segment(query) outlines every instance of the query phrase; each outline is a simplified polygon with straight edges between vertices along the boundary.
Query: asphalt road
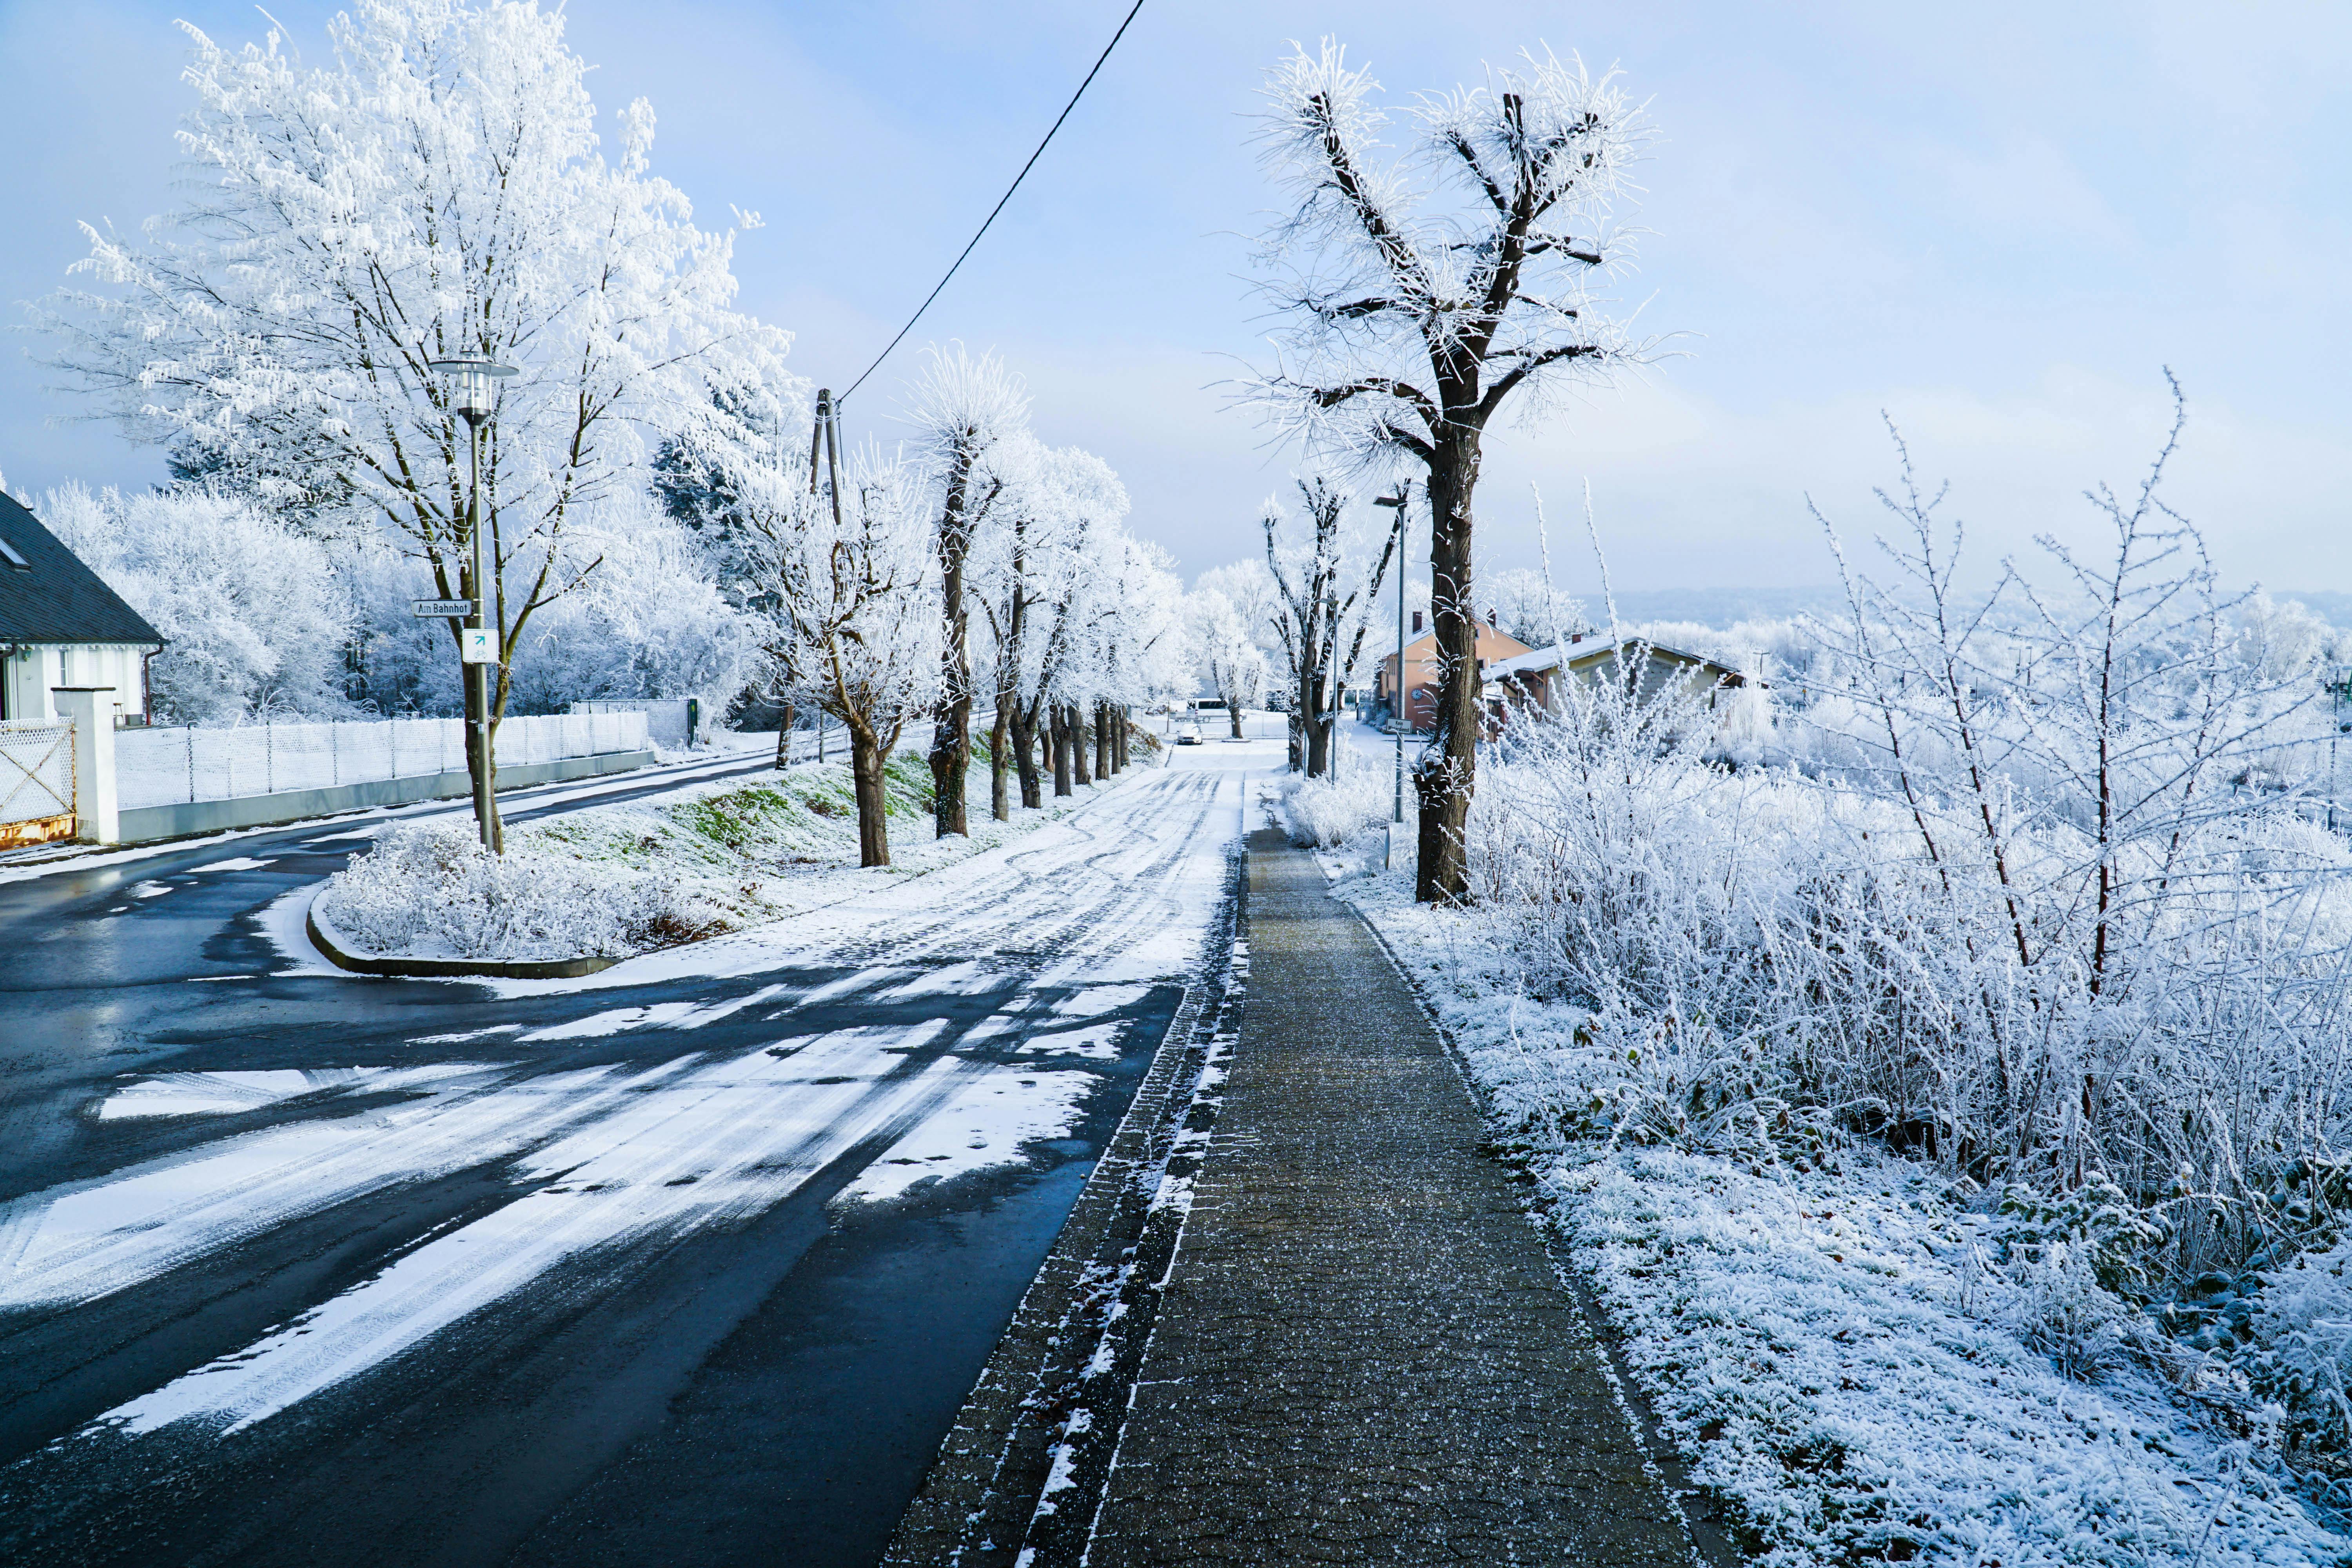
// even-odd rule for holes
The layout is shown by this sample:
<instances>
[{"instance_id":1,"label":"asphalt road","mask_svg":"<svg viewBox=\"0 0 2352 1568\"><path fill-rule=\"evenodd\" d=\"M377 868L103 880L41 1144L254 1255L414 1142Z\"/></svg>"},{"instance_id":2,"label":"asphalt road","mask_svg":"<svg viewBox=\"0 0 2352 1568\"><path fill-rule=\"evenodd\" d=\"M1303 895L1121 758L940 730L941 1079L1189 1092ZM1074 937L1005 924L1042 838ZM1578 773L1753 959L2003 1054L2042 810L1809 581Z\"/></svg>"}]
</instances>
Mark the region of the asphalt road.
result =
<instances>
[{"instance_id":1,"label":"asphalt road","mask_svg":"<svg viewBox=\"0 0 2352 1568\"><path fill-rule=\"evenodd\" d=\"M1278 764L1278 743L1187 748L1174 769L1133 771L1074 817L929 876L897 878L794 921L628 963L583 981L488 984L342 977L294 945L303 898L366 841L364 826L317 824L0 884L0 1560L15 1563L872 1563L1171 1019L1226 886L1248 770ZM667 780L530 792L550 811L675 784Z\"/></svg>"}]
</instances>

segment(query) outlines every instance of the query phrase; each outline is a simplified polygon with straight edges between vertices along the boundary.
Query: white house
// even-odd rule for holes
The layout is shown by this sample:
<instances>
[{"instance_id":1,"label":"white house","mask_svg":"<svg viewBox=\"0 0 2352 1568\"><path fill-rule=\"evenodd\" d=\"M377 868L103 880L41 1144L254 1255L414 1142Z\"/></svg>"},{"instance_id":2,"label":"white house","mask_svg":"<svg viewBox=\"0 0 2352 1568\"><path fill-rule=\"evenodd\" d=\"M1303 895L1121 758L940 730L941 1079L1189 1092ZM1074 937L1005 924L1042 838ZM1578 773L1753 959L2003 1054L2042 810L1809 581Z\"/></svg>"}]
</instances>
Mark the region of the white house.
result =
<instances>
[{"instance_id":1,"label":"white house","mask_svg":"<svg viewBox=\"0 0 2352 1568\"><path fill-rule=\"evenodd\" d=\"M118 722L144 723L150 710L146 661L164 645L154 628L15 500L0 492L0 721L53 721L64 716L56 693L62 689L111 689L103 699Z\"/></svg>"},{"instance_id":2,"label":"white house","mask_svg":"<svg viewBox=\"0 0 2352 1568\"><path fill-rule=\"evenodd\" d=\"M1645 702L1675 687L1714 707L1721 691L1748 684L1750 677L1709 658L1633 637L1621 642L1580 634L1559 645L1549 646L1487 665L1487 698L1499 712L1512 698L1545 711L1559 712L1564 693L1559 682L1563 665L1569 677L1589 684L1605 679L1622 679L1623 661L1640 660L1639 697Z\"/></svg>"}]
</instances>

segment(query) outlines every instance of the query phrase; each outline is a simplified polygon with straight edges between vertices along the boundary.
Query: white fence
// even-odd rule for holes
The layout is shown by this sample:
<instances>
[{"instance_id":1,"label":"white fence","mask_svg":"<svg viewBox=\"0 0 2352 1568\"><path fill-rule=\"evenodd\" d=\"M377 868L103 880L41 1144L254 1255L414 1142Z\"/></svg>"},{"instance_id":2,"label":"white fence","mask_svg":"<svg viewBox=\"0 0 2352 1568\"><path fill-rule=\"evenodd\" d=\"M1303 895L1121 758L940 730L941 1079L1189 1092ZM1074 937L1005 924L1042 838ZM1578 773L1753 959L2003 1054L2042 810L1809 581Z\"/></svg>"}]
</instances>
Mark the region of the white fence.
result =
<instances>
[{"instance_id":1,"label":"white fence","mask_svg":"<svg viewBox=\"0 0 2352 1568\"><path fill-rule=\"evenodd\" d=\"M26 721L0 722L0 827L71 814L74 810L74 735L70 723Z\"/></svg>"},{"instance_id":2,"label":"white fence","mask_svg":"<svg viewBox=\"0 0 2352 1568\"><path fill-rule=\"evenodd\" d=\"M122 809L254 796L463 771L466 765L463 721L457 719L404 719L364 722L256 724L222 728L144 728L121 731L114 736L119 804ZM508 718L498 729L495 752L499 766L509 767L646 749L646 720L641 711Z\"/></svg>"}]
</instances>

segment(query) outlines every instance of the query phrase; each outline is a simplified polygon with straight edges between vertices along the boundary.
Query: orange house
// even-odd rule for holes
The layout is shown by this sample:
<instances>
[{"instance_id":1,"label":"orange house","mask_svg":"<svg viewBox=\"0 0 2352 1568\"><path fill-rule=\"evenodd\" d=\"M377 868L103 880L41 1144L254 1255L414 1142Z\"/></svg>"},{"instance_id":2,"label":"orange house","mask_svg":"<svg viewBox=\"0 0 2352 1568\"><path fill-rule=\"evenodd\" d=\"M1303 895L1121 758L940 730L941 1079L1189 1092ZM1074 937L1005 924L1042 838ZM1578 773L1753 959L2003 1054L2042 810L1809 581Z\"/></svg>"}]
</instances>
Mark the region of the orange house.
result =
<instances>
[{"instance_id":1,"label":"orange house","mask_svg":"<svg viewBox=\"0 0 2352 1568\"><path fill-rule=\"evenodd\" d=\"M1426 731L1434 720L1439 672L1434 632L1423 630L1424 617L1422 612L1413 612L1413 629L1417 636L1403 650L1405 663L1403 714L1411 730ZM1531 652L1528 647L1483 620L1477 626L1475 648L1482 685L1490 666ZM1381 660L1375 680L1374 697L1392 713L1398 710L1392 695L1398 687L1398 655L1392 652Z\"/></svg>"}]
</instances>

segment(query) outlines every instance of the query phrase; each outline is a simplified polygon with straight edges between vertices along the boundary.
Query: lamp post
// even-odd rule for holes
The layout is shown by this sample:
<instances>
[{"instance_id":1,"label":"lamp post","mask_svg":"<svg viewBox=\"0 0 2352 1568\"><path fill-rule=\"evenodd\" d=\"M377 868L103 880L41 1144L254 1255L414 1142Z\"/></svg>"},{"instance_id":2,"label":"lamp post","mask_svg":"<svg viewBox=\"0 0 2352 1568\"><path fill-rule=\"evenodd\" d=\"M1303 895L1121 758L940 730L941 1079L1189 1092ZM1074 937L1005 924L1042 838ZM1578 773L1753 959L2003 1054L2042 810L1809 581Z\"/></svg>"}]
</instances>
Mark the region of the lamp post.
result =
<instances>
[{"instance_id":1,"label":"lamp post","mask_svg":"<svg viewBox=\"0 0 2352 1568\"><path fill-rule=\"evenodd\" d=\"M469 633L487 629L489 591L479 507L481 430L493 416L493 380L515 376L517 369L481 356L458 356L431 361L431 368L449 379L452 409L463 416L468 426L470 475L467 515L470 556L466 590L472 607L463 625ZM496 818L491 747L489 670L499 652L478 636L461 637L461 653L473 699L475 743L472 765L474 803L482 842L492 853L502 853L502 837Z\"/></svg>"},{"instance_id":2,"label":"lamp post","mask_svg":"<svg viewBox=\"0 0 2352 1568\"><path fill-rule=\"evenodd\" d=\"M1395 738L1394 788L1391 827L1388 860L1393 867L1397 832L1402 826L1405 781L1404 741L1407 707L1405 696L1406 604L1406 565L1404 531L1412 481L1402 481L1396 495L1375 498L1374 505L1394 509L1396 516L1397 605L1397 668L1391 693Z\"/></svg>"}]
</instances>

